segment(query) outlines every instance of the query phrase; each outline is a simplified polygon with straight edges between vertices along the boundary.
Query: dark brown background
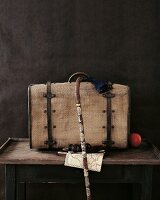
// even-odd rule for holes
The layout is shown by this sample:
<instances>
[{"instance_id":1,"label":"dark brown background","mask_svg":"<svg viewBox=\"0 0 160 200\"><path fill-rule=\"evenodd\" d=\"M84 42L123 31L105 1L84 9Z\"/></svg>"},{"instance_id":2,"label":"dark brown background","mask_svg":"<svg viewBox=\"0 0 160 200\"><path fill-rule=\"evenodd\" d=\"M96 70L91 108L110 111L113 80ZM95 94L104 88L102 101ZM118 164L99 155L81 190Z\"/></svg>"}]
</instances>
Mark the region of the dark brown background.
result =
<instances>
[{"instance_id":1,"label":"dark brown background","mask_svg":"<svg viewBox=\"0 0 160 200\"><path fill-rule=\"evenodd\" d=\"M61 81L66 81L69 75L77 71L83 71L100 79L109 79L114 82L118 83L127 84L131 87L131 131L138 131L143 135L151 139L156 145L160 147L159 117L160 109L160 29L160 0L154 0L94 0L9 0L0 0L0 115L0 143L2 143L9 137L27 137L27 86L31 83L42 83L50 80L54 82ZM159 176L160 170L155 168L153 191L154 200L160 199L160 183ZM37 185L28 188L28 192L34 200L40 199L39 190ZM0 199L4 198L4 170L2 165L0 172ZM130 190L126 187L122 186L119 190L119 199L127 199L127 190L129 196ZM50 194L53 188L44 186ZM108 186L110 192L114 186ZM105 194L106 190L98 191ZM61 191L59 187L56 191Z\"/></svg>"}]
</instances>

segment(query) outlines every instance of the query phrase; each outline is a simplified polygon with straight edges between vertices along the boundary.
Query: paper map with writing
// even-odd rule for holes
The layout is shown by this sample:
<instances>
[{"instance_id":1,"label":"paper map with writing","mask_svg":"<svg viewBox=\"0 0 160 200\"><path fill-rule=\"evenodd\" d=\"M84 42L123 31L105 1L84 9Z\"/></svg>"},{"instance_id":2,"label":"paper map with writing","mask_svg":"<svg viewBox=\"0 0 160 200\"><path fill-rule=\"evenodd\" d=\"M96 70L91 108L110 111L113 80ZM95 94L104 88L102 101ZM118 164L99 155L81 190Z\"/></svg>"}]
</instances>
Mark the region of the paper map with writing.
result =
<instances>
[{"instance_id":1,"label":"paper map with writing","mask_svg":"<svg viewBox=\"0 0 160 200\"><path fill-rule=\"evenodd\" d=\"M100 172L101 170L102 163L103 159L104 153L88 153L87 155L88 169L92 171L95 171ZM81 153L71 153L69 151L66 155L65 162L65 164L63 165L77 168L82 168L83 170L83 158Z\"/></svg>"}]
</instances>

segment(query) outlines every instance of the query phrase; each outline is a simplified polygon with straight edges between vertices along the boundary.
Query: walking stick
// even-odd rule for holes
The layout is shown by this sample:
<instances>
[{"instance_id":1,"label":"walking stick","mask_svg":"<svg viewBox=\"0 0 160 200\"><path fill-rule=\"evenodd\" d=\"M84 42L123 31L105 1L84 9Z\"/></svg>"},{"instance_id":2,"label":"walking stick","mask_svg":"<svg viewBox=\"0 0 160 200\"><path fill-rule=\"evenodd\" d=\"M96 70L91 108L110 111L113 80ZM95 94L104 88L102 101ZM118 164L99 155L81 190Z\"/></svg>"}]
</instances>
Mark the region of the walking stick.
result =
<instances>
[{"instance_id":1,"label":"walking stick","mask_svg":"<svg viewBox=\"0 0 160 200\"><path fill-rule=\"evenodd\" d=\"M85 80L84 79L83 77L79 77L78 79L77 77L76 84L76 104L78 119L80 131L80 139L82 152L83 162L84 176L85 180L85 184L86 190L87 200L91 200L92 199L91 196L90 182L89 178L88 167L87 158L86 145L85 138L84 127L82 113L80 97L80 85L81 81Z\"/></svg>"}]
</instances>

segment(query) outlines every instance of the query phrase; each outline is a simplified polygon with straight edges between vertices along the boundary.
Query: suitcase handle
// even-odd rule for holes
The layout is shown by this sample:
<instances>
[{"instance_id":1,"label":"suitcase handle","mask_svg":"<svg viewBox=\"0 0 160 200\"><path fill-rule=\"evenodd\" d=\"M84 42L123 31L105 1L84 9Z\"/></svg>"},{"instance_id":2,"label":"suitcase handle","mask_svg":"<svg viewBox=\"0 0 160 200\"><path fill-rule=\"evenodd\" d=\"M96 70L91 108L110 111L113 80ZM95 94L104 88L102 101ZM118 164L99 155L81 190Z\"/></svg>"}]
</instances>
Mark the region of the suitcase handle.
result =
<instances>
[{"instance_id":1,"label":"suitcase handle","mask_svg":"<svg viewBox=\"0 0 160 200\"><path fill-rule=\"evenodd\" d=\"M81 77L88 78L89 77L86 73L82 72L77 72L73 74L69 77L68 82L71 83L72 79L76 77Z\"/></svg>"}]
</instances>

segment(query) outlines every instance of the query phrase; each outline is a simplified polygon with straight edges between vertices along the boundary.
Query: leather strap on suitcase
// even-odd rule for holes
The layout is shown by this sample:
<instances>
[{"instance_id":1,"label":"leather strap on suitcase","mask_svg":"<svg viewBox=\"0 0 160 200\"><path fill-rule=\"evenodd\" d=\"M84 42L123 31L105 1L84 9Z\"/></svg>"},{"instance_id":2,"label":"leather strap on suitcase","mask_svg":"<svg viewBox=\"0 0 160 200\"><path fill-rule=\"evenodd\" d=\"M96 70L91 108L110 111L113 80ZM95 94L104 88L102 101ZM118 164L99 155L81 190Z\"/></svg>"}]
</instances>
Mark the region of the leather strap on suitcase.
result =
<instances>
[{"instance_id":1,"label":"leather strap on suitcase","mask_svg":"<svg viewBox=\"0 0 160 200\"><path fill-rule=\"evenodd\" d=\"M52 112L51 114L52 110L51 105L51 100L54 96L55 95L51 93L51 82L47 82L47 93L43 94L45 95L43 96L47 98L47 112L46 110L47 114L47 127L46 127L48 130L48 140L44 142L46 143L44 144L47 144L51 150L52 147L54 143L55 145L55 141L53 139L52 123Z\"/></svg>"}]
</instances>

